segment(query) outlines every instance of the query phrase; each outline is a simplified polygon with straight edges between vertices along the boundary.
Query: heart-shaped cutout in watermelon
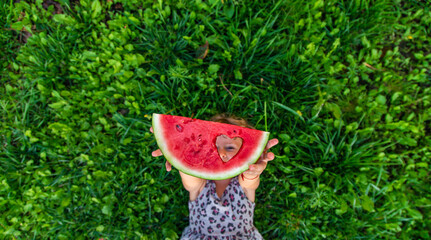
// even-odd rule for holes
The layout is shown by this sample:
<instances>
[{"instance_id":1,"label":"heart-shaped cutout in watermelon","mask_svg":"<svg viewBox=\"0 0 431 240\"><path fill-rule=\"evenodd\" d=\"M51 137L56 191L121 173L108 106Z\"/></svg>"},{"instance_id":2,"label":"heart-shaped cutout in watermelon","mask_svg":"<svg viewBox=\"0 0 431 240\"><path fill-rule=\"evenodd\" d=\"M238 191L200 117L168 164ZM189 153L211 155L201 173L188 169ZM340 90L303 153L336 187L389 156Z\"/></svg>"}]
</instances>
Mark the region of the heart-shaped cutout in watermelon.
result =
<instances>
[{"instance_id":1,"label":"heart-shaped cutout in watermelon","mask_svg":"<svg viewBox=\"0 0 431 240\"><path fill-rule=\"evenodd\" d=\"M216 137L216 146L220 157L223 162L227 162L231 159L237 154L241 147L243 142L242 138L238 137L230 138L226 135L221 135Z\"/></svg>"},{"instance_id":2,"label":"heart-shaped cutout in watermelon","mask_svg":"<svg viewBox=\"0 0 431 240\"><path fill-rule=\"evenodd\" d=\"M265 148L269 137L269 132L261 131L229 124L188 118L187 117L158 114L153 114L152 125L157 144L165 157L173 166L184 173L204 179L215 180L227 179L238 175L248 169L250 165L254 163L258 160ZM241 139L242 143L237 152L227 161L223 161L219 155L217 147L217 138L224 135L231 139Z\"/></svg>"}]
</instances>

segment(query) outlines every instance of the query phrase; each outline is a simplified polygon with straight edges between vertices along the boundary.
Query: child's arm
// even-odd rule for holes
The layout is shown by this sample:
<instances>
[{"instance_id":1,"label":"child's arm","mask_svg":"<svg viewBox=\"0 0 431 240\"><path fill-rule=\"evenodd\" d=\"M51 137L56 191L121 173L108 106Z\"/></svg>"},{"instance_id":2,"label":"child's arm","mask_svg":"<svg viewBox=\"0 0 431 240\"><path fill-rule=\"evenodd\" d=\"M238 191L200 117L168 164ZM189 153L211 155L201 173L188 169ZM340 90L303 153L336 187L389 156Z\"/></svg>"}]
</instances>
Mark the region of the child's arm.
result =
<instances>
[{"instance_id":1,"label":"child's arm","mask_svg":"<svg viewBox=\"0 0 431 240\"><path fill-rule=\"evenodd\" d=\"M243 190L246 196L251 202L255 202L255 192L258 187L260 183L260 177L258 176L255 178L250 180L245 178L245 176L243 179L244 174L241 174L238 179L239 181L239 183Z\"/></svg>"},{"instance_id":2,"label":"child's arm","mask_svg":"<svg viewBox=\"0 0 431 240\"><path fill-rule=\"evenodd\" d=\"M206 183L206 180L189 175L179 171L182 181L184 187L189 193L189 197L190 201L192 201L196 200L196 199L201 191L202 191Z\"/></svg>"},{"instance_id":3,"label":"child's arm","mask_svg":"<svg viewBox=\"0 0 431 240\"><path fill-rule=\"evenodd\" d=\"M206 180L195 177L184 173L180 171L179 171L182 181L184 188L189 192L190 200L190 201L194 201L198 196L204 187L206 183ZM159 148L157 150L152 152L152 156L155 157L161 156L163 155ZM172 165L167 161L166 160L165 165L167 171L171 171L172 167ZM153 130L151 126L149 131L153 133Z\"/></svg>"},{"instance_id":4,"label":"child's arm","mask_svg":"<svg viewBox=\"0 0 431 240\"><path fill-rule=\"evenodd\" d=\"M190 200L190 201L194 201L202 190L206 183L206 180L189 175L179 171L182 181L182 183L185 189L189 192ZM163 155L159 148L157 150L152 152L152 156L155 157L161 156ZM171 171L172 169L172 165L167 161L166 160L165 166L167 171Z\"/></svg>"},{"instance_id":5,"label":"child's arm","mask_svg":"<svg viewBox=\"0 0 431 240\"><path fill-rule=\"evenodd\" d=\"M279 143L277 139L271 139L268 143L262 155L256 164L250 165L248 170L243 173L238 177L239 183L243 189L247 197L251 202L255 202L255 192L258 187L260 183L260 176L266 167L267 166L267 162L273 160L275 156L273 153L267 153L267 150Z\"/></svg>"}]
</instances>

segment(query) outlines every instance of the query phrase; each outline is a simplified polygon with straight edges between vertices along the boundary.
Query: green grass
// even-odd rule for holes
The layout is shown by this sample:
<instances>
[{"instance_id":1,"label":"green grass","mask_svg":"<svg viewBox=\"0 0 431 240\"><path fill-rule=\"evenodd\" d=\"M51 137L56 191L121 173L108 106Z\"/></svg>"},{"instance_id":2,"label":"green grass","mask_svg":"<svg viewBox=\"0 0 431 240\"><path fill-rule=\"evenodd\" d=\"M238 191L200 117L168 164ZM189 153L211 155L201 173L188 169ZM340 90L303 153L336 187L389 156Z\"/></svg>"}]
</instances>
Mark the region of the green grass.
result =
<instances>
[{"instance_id":1,"label":"green grass","mask_svg":"<svg viewBox=\"0 0 431 240\"><path fill-rule=\"evenodd\" d=\"M266 239L429 239L431 195L429 187L431 104L431 79L430 8L426 1L298 1L294 0L260 1L124 1L59 0L63 14L47 1L4 1L0 7L0 82L0 140L0 235L6 239L95 239L101 237L109 239L178 239L188 222L187 193L182 187L178 171L165 172L163 158L153 158L150 153L158 147L150 131L152 112L208 119L216 113L229 112L245 118L259 129L268 131L281 142L272 150L276 156L262 175L257 197L254 223ZM197 59L197 49L208 41L210 50L204 59ZM23 42L23 28L33 34Z\"/></svg>"}]
</instances>

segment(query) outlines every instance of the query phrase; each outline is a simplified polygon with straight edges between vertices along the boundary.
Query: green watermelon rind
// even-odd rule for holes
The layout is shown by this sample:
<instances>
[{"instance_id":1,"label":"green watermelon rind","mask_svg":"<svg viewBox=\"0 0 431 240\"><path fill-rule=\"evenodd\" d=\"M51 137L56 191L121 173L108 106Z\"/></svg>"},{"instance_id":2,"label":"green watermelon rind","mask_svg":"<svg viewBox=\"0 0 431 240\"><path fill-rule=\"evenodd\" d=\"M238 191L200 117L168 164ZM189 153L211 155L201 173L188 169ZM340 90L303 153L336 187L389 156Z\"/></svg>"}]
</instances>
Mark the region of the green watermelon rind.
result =
<instances>
[{"instance_id":1,"label":"green watermelon rind","mask_svg":"<svg viewBox=\"0 0 431 240\"><path fill-rule=\"evenodd\" d=\"M161 127L158 123L160 122L159 119L160 114L153 113L152 120L152 125L157 144L164 156L171 165L180 171L189 175L204 179L213 180L221 180L231 178L236 176L249 169L249 166L257 162L264 151L266 147L267 143L269 139L269 132L263 132L263 136L260 142L259 147L256 148L255 153L250 155L250 161L241 167L226 171L222 173L214 174L204 173L190 169L183 165L180 160L178 160L169 152L165 143L163 140L163 133L159 130Z\"/></svg>"}]
</instances>

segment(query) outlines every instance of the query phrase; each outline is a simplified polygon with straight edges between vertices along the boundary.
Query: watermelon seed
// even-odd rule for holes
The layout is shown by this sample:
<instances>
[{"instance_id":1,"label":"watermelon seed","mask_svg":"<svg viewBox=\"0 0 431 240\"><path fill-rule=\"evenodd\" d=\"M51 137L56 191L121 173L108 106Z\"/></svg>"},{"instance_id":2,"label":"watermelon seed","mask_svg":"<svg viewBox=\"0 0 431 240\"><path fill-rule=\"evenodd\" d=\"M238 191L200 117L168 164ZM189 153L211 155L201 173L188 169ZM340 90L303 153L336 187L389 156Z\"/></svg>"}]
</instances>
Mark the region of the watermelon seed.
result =
<instances>
[{"instance_id":1,"label":"watermelon seed","mask_svg":"<svg viewBox=\"0 0 431 240\"><path fill-rule=\"evenodd\" d=\"M176 127L177 131L182 132L183 131L183 127L181 125L177 124Z\"/></svg>"}]
</instances>

